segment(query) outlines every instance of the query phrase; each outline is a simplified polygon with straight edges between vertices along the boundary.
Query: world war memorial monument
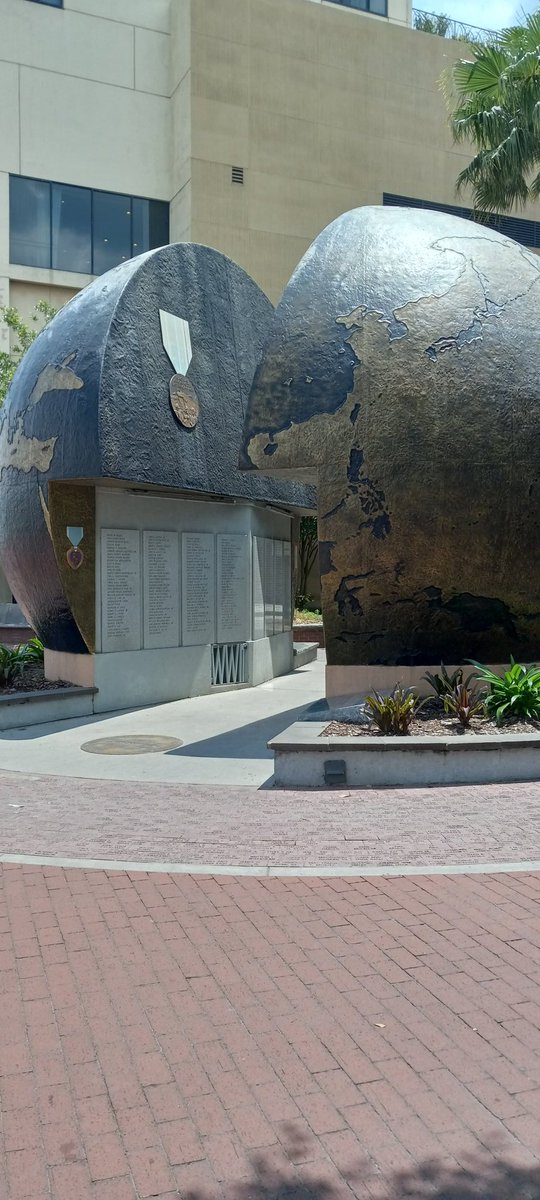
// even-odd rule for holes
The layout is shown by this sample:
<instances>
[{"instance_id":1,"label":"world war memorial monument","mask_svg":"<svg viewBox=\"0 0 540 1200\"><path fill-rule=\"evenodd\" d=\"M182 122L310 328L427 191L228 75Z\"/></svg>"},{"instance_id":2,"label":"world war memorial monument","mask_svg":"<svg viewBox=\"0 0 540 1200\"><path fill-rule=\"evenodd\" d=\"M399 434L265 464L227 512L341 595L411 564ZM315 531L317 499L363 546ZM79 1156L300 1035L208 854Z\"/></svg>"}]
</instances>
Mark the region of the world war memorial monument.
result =
<instances>
[{"instance_id":1,"label":"world war memorial monument","mask_svg":"<svg viewBox=\"0 0 540 1200\"><path fill-rule=\"evenodd\" d=\"M477 659L494 665L537 658L540 644L540 471L537 362L540 262L534 255L491 229L442 213L394 208L363 208L344 214L319 235L296 269L276 310L248 275L217 251L184 242L144 254L101 277L65 307L35 342L16 374L3 417L0 445L0 553L12 590L46 647L46 675L97 687L101 711L204 693L215 687L257 683L291 669L293 519L317 504L329 697L357 694L372 686L417 683L428 667Z\"/></svg>"}]
</instances>

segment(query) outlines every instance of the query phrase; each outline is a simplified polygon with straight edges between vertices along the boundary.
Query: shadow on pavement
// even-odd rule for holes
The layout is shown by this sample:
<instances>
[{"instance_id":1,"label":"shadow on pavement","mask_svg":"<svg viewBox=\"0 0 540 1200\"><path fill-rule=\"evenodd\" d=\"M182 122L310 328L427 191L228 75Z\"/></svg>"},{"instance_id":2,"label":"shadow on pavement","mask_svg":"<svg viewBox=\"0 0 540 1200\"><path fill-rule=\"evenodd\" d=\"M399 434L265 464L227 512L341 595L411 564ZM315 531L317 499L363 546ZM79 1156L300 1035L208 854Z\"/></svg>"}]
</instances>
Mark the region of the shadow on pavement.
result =
<instances>
[{"instance_id":1,"label":"shadow on pavement","mask_svg":"<svg viewBox=\"0 0 540 1200\"><path fill-rule=\"evenodd\" d=\"M183 746L166 752L168 756L175 756L195 758L254 759L272 759L272 752L266 748L268 740L282 732L295 721L299 719L300 715L306 708L305 704L289 710L276 713L262 719L202 740L188 742ZM178 736L183 736L180 727Z\"/></svg>"},{"instance_id":2,"label":"shadow on pavement","mask_svg":"<svg viewBox=\"0 0 540 1200\"><path fill-rule=\"evenodd\" d=\"M479 1148L478 1153L461 1155L462 1165L453 1165L435 1158L426 1159L412 1169L382 1173L373 1161L364 1156L359 1141L357 1158L347 1162L347 1156L341 1153L340 1170L328 1159L306 1162L302 1142L295 1131L289 1145L282 1151L273 1146L252 1156L251 1160L252 1176L224 1186L222 1194L233 1200L346 1200L347 1195L362 1200L540 1200L540 1161L530 1166L533 1154L517 1144L511 1161L502 1151L496 1158ZM179 1193L187 1200L214 1200L215 1193L204 1187L190 1189ZM286 1154L294 1161L288 1163ZM525 1161L519 1166L520 1156Z\"/></svg>"}]
</instances>

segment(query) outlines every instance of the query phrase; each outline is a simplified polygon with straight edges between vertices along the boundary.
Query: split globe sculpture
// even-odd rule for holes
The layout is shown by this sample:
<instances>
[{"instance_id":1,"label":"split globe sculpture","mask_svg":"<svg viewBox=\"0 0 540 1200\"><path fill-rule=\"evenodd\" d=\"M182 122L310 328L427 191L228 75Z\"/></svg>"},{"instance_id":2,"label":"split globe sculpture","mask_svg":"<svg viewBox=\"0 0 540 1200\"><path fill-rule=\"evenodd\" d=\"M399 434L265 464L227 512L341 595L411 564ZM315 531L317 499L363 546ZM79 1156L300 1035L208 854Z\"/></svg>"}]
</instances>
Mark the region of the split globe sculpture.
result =
<instances>
[{"instance_id":1,"label":"split globe sculpture","mask_svg":"<svg viewBox=\"0 0 540 1200\"><path fill-rule=\"evenodd\" d=\"M13 593L46 647L45 664L47 675L97 687L100 710L209 692L212 686L256 683L292 668L291 551L294 515L313 508L313 491L290 481L272 480L239 470L238 457L248 393L273 314L271 303L245 271L215 250L185 242L148 252L100 277L63 308L32 345L16 373L3 413L0 435L0 556Z\"/></svg>"},{"instance_id":2,"label":"split globe sculpture","mask_svg":"<svg viewBox=\"0 0 540 1200\"><path fill-rule=\"evenodd\" d=\"M471 657L494 664L537 658L540 648L540 415L539 350L540 258L489 228L438 212L376 207L351 211L330 224L311 245L286 287L275 314L250 395L241 460L244 469L313 480L317 484L323 615L328 659L328 690L336 696L368 683L414 682L431 664L462 664Z\"/></svg>"}]
</instances>

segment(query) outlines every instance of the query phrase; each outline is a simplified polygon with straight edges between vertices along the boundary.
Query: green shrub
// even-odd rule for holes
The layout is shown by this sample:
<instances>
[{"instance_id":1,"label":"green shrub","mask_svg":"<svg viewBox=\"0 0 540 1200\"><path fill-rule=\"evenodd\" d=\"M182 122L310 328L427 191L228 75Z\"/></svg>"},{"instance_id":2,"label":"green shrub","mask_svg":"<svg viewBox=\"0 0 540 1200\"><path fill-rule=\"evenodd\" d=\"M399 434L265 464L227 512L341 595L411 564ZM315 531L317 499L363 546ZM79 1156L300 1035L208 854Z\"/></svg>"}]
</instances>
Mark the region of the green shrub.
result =
<instances>
[{"instance_id":1,"label":"green shrub","mask_svg":"<svg viewBox=\"0 0 540 1200\"><path fill-rule=\"evenodd\" d=\"M21 644L18 648L23 658L24 656L25 665L43 665L44 659L44 645L38 637L33 637L26 643Z\"/></svg>"},{"instance_id":2,"label":"green shrub","mask_svg":"<svg viewBox=\"0 0 540 1200\"><path fill-rule=\"evenodd\" d=\"M34 637L28 642L12 647L0 644L0 685L7 686L22 674L26 667L43 665L44 647L40 640Z\"/></svg>"},{"instance_id":3,"label":"green shrub","mask_svg":"<svg viewBox=\"0 0 540 1200\"><path fill-rule=\"evenodd\" d=\"M468 687L467 683L460 683L456 685L453 692L444 696L444 704L445 712L454 714L464 728L468 727L473 716L485 711L484 698L478 694L475 690Z\"/></svg>"},{"instance_id":4,"label":"green shrub","mask_svg":"<svg viewBox=\"0 0 540 1200\"><path fill-rule=\"evenodd\" d=\"M24 666L19 653L19 647L11 647L0 644L0 682L5 686L9 684L22 673Z\"/></svg>"},{"instance_id":5,"label":"green shrub","mask_svg":"<svg viewBox=\"0 0 540 1200\"><path fill-rule=\"evenodd\" d=\"M511 657L511 667L500 676L487 667L471 660L472 664L476 669L476 678L482 683L488 685L489 689L484 701L486 712L499 723L505 720L532 719L540 719L540 668L536 665L527 666L515 662Z\"/></svg>"},{"instance_id":6,"label":"green shrub","mask_svg":"<svg viewBox=\"0 0 540 1200\"><path fill-rule=\"evenodd\" d=\"M434 674L427 672L423 677L430 685L439 699L444 700L445 697L453 695L458 687L463 685L468 688L474 673L473 671L464 682L463 677L463 669L459 666L450 677L443 663L441 663L441 673Z\"/></svg>"},{"instance_id":7,"label":"green shrub","mask_svg":"<svg viewBox=\"0 0 540 1200\"><path fill-rule=\"evenodd\" d=\"M399 736L408 735L410 725L415 714L421 706L418 695L411 689L404 689L397 683L390 695L384 696L375 691L372 695L368 696L365 702L371 718L382 734Z\"/></svg>"}]
</instances>

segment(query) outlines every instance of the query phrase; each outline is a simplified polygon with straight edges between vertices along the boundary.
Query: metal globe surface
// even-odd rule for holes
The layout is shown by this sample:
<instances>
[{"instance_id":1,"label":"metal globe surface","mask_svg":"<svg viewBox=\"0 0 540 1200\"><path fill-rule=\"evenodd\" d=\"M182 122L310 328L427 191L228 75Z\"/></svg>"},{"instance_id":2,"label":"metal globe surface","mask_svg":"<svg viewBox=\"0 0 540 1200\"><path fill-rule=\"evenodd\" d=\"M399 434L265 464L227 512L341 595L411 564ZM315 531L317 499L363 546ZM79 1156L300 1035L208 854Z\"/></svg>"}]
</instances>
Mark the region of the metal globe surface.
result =
<instances>
[{"instance_id":1,"label":"metal globe surface","mask_svg":"<svg viewBox=\"0 0 540 1200\"><path fill-rule=\"evenodd\" d=\"M346 213L325 229L308 250L291 279L276 310L248 402L241 463L245 469L310 478L317 481L323 614L330 665L461 663L472 657L499 664L513 656L533 661L540 651L540 431L539 332L540 258L492 229L441 212L369 207Z\"/></svg>"}]
</instances>

